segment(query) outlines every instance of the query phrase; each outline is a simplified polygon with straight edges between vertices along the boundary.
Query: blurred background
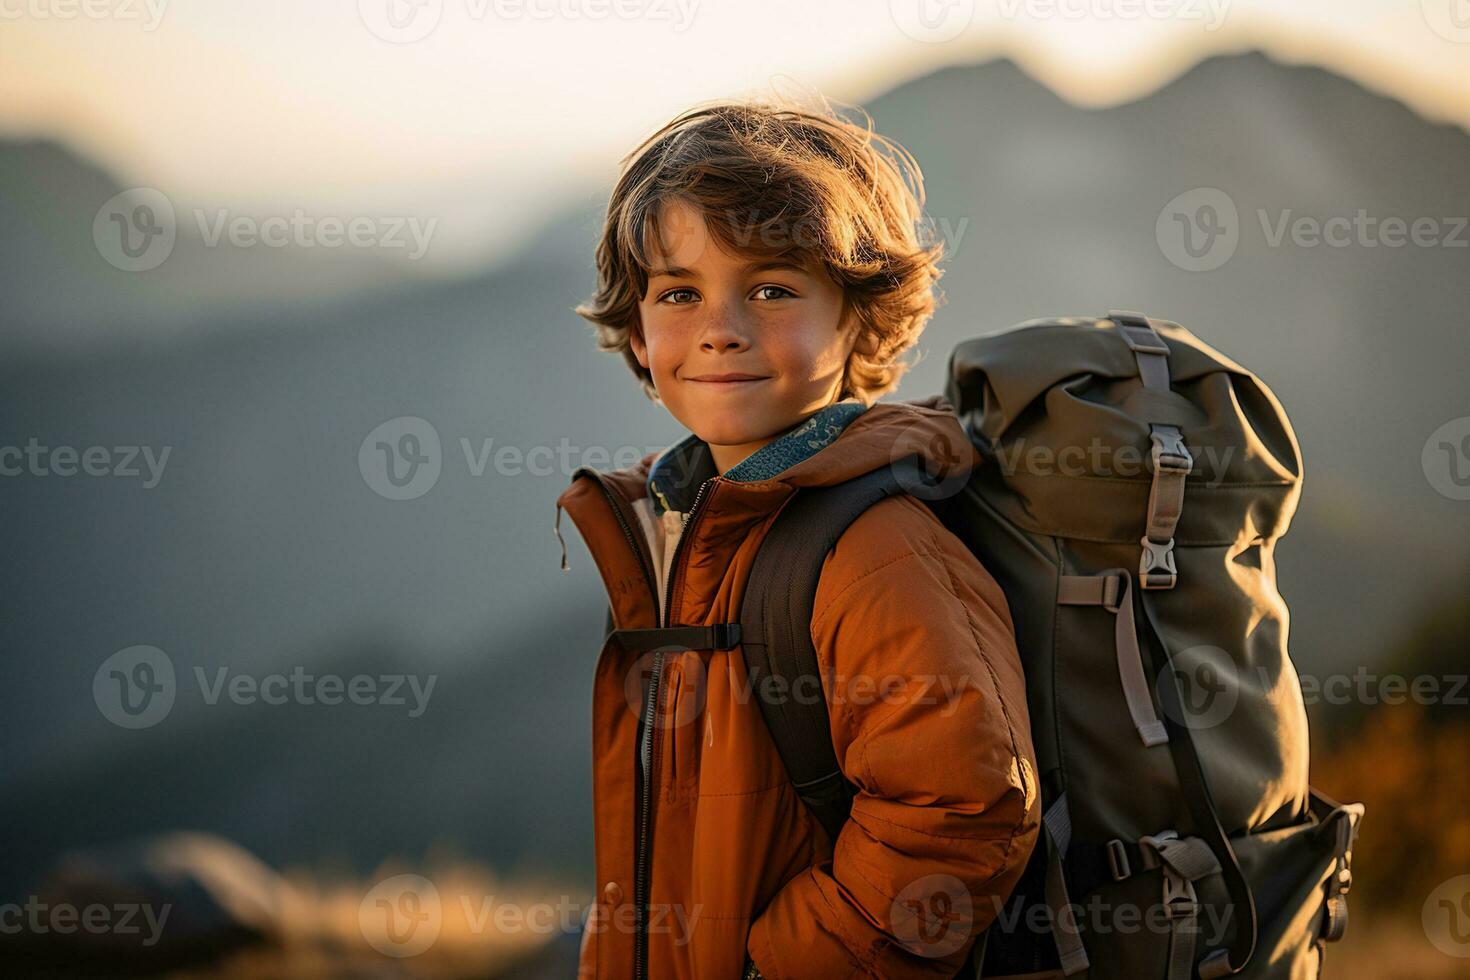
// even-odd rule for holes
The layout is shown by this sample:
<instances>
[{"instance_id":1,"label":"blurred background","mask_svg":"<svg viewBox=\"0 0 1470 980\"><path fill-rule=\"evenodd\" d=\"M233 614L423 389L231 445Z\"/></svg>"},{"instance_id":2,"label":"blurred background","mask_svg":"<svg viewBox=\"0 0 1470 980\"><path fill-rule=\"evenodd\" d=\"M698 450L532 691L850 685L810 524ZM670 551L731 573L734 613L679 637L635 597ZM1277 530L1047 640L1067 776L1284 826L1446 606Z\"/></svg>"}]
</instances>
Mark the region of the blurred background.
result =
<instances>
[{"instance_id":1,"label":"blurred background","mask_svg":"<svg viewBox=\"0 0 1470 980\"><path fill-rule=\"evenodd\" d=\"M942 305L895 400L941 392L946 356L958 341L1036 316L1132 309L1178 321L1260 375L1289 410L1305 454L1305 494L1277 561L1297 668L1323 685L1309 701L1315 784L1367 806L1347 941L1327 954L1333 977L1466 976L1470 933L1441 906L1470 910L1470 656L1470 229L1470 5L1464 0L884 0L790 4L769 0L321 0L0 0L0 803L0 903L120 906L141 893L175 895L179 942L145 947L123 929L0 935L0 956L43 973L62 947L72 970L188 975L567 976L592 890L590 681L606 609L601 580L569 521L567 572L553 531L554 501L578 466L624 467L684 434L571 310L593 289L593 246L620 157L679 110L712 97L781 94L863 108L922 165L931 216L948 246ZM409 954L367 927L378 896L406 879L438 903L433 946ZM424 464L403 486L385 478L377 445L418 451Z\"/></svg>"}]
</instances>

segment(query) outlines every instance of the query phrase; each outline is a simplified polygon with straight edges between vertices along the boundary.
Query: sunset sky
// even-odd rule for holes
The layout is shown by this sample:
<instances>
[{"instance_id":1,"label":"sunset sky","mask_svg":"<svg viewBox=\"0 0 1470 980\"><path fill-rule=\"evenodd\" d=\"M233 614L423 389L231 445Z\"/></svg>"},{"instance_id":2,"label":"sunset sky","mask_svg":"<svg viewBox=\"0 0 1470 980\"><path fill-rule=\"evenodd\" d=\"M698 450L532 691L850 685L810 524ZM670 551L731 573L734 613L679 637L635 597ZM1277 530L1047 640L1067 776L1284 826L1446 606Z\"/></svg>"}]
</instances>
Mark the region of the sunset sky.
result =
<instances>
[{"instance_id":1,"label":"sunset sky","mask_svg":"<svg viewBox=\"0 0 1470 980\"><path fill-rule=\"evenodd\" d=\"M508 246L558 198L611 180L618 157L647 132L693 102L725 95L813 89L850 104L945 64L1008 56L1064 97L1083 105L1105 105L1145 94L1210 54L1259 48L1281 61L1321 65L1405 101L1429 118L1470 127L1470 0L861 0L793 3L785 0L317 0L0 0L0 135L57 137L112 169L125 184L159 187L176 200L218 207L362 209L443 215L436 258L451 265L484 261Z\"/></svg>"}]
</instances>

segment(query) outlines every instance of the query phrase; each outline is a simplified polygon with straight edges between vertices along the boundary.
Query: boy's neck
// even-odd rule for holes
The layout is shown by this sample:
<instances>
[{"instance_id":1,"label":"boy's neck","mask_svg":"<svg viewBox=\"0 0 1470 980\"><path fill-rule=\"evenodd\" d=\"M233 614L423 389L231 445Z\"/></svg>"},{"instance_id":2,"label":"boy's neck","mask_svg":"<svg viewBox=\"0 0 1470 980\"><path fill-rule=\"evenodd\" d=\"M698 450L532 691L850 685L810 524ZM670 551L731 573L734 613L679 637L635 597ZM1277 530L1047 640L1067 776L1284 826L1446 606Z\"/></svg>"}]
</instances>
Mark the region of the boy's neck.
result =
<instances>
[{"instance_id":1,"label":"boy's neck","mask_svg":"<svg viewBox=\"0 0 1470 980\"><path fill-rule=\"evenodd\" d=\"M797 428L813 416L834 404L844 401L855 401L855 398L838 399L803 415L777 433L756 442L733 446L726 446L709 444L711 458L718 473L723 475L764 447Z\"/></svg>"},{"instance_id":2,"label":"boy's neck","mask_svg":"<svg viewBox=\"0 0 1470 980\"><path fill-rule=\"evenodd\" d=\"M718 473L724 475L753 454L799 424L799 422L781 432L761 441L737 446L725 446L709 444L710 454Z\"/></svg>"}]
</instances>

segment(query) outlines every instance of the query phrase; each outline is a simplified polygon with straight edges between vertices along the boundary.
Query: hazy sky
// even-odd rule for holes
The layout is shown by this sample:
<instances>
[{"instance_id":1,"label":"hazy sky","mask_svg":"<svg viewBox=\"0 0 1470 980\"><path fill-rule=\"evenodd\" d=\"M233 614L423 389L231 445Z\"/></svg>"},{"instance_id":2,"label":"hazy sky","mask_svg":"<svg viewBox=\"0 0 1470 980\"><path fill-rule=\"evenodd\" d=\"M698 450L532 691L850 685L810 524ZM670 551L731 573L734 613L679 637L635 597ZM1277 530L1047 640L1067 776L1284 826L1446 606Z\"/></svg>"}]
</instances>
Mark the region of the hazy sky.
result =
<instances>
[{"instance_id":1,"label":"hazy sky","mask_svg":"<svg viewBox=\"0 0 1470 980\"><path fill-rule=\"evenodd\" d=\"M1096 106L1143 95L1209 54L1259 47L1282 61L1319 64L1404 100L1429 117L1470 127L1470 0L665 0L0 0L0 133L58 136L113 168L123 182L161 188L174 199L203 206L439 215L435 257L456 262L480 261L534 222L556 195L610 181L618 158L650 130L693 102L725 95L809 87L849 104L941 65L1007 55L1069 100Z\"/></svg>"}]
</instances>

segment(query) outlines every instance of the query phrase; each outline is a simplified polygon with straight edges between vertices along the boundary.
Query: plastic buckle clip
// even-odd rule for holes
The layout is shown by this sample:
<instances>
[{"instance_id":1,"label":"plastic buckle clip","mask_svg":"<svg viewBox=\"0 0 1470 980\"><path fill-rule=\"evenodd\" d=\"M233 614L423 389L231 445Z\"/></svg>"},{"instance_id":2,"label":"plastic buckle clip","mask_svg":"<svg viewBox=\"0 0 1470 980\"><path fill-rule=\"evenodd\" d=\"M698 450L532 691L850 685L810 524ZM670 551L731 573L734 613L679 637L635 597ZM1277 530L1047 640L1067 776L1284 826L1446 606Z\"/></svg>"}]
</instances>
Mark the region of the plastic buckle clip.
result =
<instances>
[{"instance_id":1,"label":"plastic buckle clip","mask_svg":"<svg viewBox=\"0 0 1470 980\"><path fill-rule=\"evenodd\" d=\"M1166 866L1163 877L1163 904L1166 918L1172 920L1178 918L1194 918L1198 916L1200 907L1196 890L1193 883Z\"/></svg>"},{"instance_id":2,"label":"plastic buckle clip","mask_svg":"<svg viewBox=\"0 0 1470 980\"><path fill-rule=\"evenodd\" d=\"M1150 455L1153 471L1187 476L1192 473L1194 460L1178 431L1171 428L1162 429L1155 428L1150 431L1151 439Z\"/></svg>"},{"instance_id":3,"label":"plastic buckle clip","mask_svg":"<svg viewBox=\"0 0 1470 980\"><path fill-rule=\"evenodd\" d=\"M741 624L737 622L715 624L711 627L713 640L711 648L717 650L724 650L733 648L741 642Z\"/></svg>"},{"instance_id":4,"label":"plastic buckle clip","mask_svg":"<svg viewBox=\"0 0 1470 980\"><path fill-rule=\"evenodd\" d=\"M1131 877L1132 871L1127 852L1121 839L1115 838L1108 841L1106 846L1109 867L1113 880L1119 882Z\"/></svg>"},{"instance_id":5,"label":"plastic buckle clip","mask_svg":"<svg viewBox=\"0 0 1470 980\"><path fill-rule=\"evenodd\" d=\"M1108 574L1103 585L1103 592L1102 605L1110 613L1116 614L1121 607L1121 599L1126 586L1126 572Z\"/></svg>"},{"instance_id":6,"label":"plastic buckle clip","mask_svg":"<svg viewBox=\"0 0 1470 980\"><path fill-rule=\"evenodd\" d=\"M1172 537L1166 542L1154 542L1145 535L1140 540L1142 550L1140 556L1139 577L1141 587L1149 589L1174 587L1178 578L1176 562L1173 552L1174 541Z\"/></svg>"}]
</instances>

